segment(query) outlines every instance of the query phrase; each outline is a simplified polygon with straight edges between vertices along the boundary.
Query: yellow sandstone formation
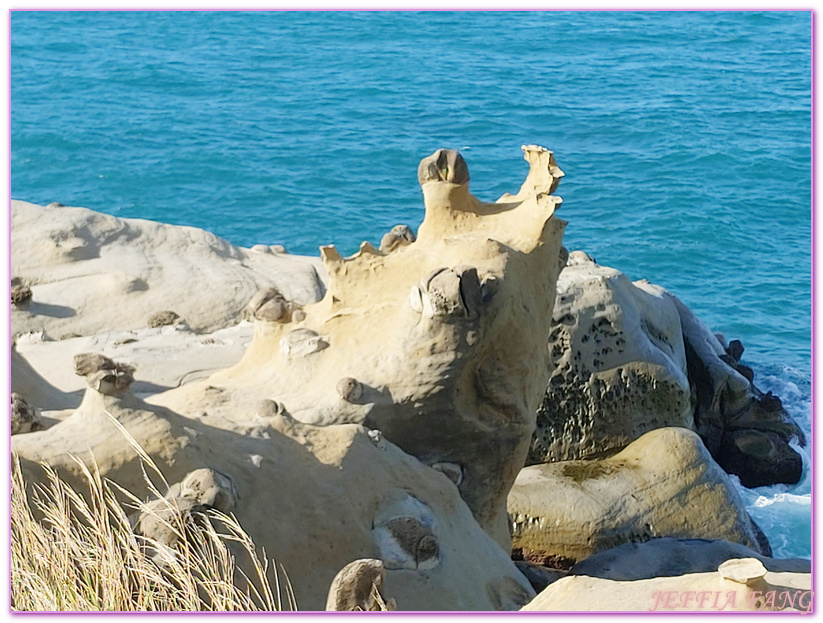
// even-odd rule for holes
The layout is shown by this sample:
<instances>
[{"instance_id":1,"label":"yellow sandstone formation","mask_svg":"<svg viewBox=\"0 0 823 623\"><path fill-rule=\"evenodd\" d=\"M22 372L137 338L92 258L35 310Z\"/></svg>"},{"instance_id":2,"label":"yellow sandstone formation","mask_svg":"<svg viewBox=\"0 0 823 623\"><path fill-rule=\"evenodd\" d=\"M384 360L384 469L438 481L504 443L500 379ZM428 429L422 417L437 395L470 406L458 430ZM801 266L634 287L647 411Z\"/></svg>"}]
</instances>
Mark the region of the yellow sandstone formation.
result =
<instances>
[{"instance_id":1,"label":"yellow sandstone formation","mask_svg":"<svg viewBox=\"0 0 823 623\"><path fill-rule=\"evenodd\" d=\"M559 271L563 222L552 216L561 199L552 195L562 174L549 150L529 145L523 149L531 170L517 195L504 195L497 203L483 203L469 193L468 167L457 152L441 150L421 162L418 174L427 210L415 242L382 253L367 242L350 258L342 258L332 245L320 249L330 279L322 301L299 309L271 290L254 298L248 314L255 319L255 337L239 364L206 380L157 397L157 402L187 415L206 413L230 419L251 418L264 400L273 401L298 421L319 426L357 422L375 430L420 460L450 475L478 521L505 549L509 546L505 498L525 460L539 404L549 376L549 360L546 344ZM203 399L206 386L220 387L224 400L217 402Z\"/></svg>"},{"instance_id":2,"label":"yellow sandstone formation","mask_svg":"<svg viewBox=\"0 0 823 623\"><path fill-rule=\"evenodd\" d=\"M139 457L121 429L126 430L168 477L166 513L197 514L201 507L231 509L254 542L287 569L300 609L322 609L334 577L350 562L366 558L382 560L385 570L384 588L400 609L517 610L535 593L510 559L505 497L524 462L549 373L546 343L560 262L563 222L552 216L560 199L550 195L562 175L549 151L532 145L523 149L531 170L520 192L483 204L468 192L468 169L457 152L441 151L422 161L419 173L427 212L415 242L400 230L383 253L366 243L354 257L344 259L330 246L321 251L331 281L321 302L305 306L269 284L251 301L244 314L254 321L254 337L242 360L232 368L141 401L128 386L140 370L96 353L77 353L74 366L87 385L82 403L70 416L46 430L14 436L13 444L29 480L38 478L37 461L45 461L70 478L79 471L70 454L97 461L101 473L139 496L147 495ZM140 516L134 524L168 548L175 544L151 517ZM203 313L176 305L175 312L190 322ZM98 244L77 247L99 253Z\"/></svg>"}]
</instances>

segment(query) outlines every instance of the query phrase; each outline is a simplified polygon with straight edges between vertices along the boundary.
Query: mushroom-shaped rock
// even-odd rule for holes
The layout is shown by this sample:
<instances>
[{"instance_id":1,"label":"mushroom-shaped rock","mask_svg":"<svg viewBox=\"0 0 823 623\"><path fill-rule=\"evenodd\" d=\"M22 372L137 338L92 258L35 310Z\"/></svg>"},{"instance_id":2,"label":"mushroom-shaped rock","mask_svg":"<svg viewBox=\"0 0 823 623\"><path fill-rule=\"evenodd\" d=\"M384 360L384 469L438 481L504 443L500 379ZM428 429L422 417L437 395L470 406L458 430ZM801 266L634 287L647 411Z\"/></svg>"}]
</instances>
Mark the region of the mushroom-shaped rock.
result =
<instances>
[{"instance_id":1,"label":"mushroom-shaped rock","mask_svg":"<svg viewBox=\"0 0 823 623\"><path fill-rule=\"evenodd\" d=\"M385 578L385 569L382 561L377 559L360 559L346 565L335 577L329 590L326 607L326 611L378 611L382 609L374 594L382 584Z\"/></svg>"},{"instance_id":2,"label":"mushroom-shaped rock","mask_svg":"<svg viewBox=\"0 0 823 623\"><path fill-rule=\"evenodd\" d=\"M103 355L95 353L85 353L74 356L75 374L85 377L87 384L93 389L108 395L112 395L122 392L128 388L133 381L134 367L124 364L118 363Z\"/></svg>"},{"instance_id":3,"label":"mushroom-shaped rock","mask_svg":"<svg viewBox=\"0 0 823 623\"><path fill-rule=\"evenodd\" d=\"M431 182L446 182L459 185L468 183L470 178L466 162L458 151L449 149L439 149L431 155L421 160L418 169L418 181L421 185Z\"/></svg>"},{"instance_id":4,"label":"mushroom-shaped rock","mask_svg":"<svg viewBox=\"0 0 823 623\"><path fill-rule=\"evenodd\" d=\"M559 175L547 150L528 148L524 151L530 166L528 182L518 194L497 202L484 202L470 194L468 169L459 154L442 152L422 162L420 180L426 212L415 242L394 253L383 253L365 245L350 257L343 257L331 244L321 248L321 260L328 273L328 286L322 301L302 307L306 315L297 329L293 323L269 323L256 327L252 341L241 362L201 383L194 382L166 394L161 404L198 418L203 412L230 420L234 413L271 396L285 401L294 420L319 426L354 424L383 432L386 453L394 442L425 465L444 461L460 465L464 476L457 489L480 523L506 551L510 546L504 499L528 452L536 412L549 379L548 337L564 222L553 217L560 199L549 194ZM364 383L364 397L352 403L342 399L334 387L343 374ZM227 388L225 401L206 405L198 396L206 384Z\"/></svg>"},{"instance_id":5,"label":"mushroom-shaped rock","mask_svg":"<svg viewBox=\"0 0 823 623\"><path fill-rule=\"evenodd\" d=\"M336 389L342 400L354 403L361 399L363 392L363 385L358 381L350 377L346 377L337 382Z\"/></svg>"},{"instance_id":6,"label":"mushroom-shaped rock","mask_svg":"<svg viewBox=\"0 0 823 623\"><path fill-rule=\"evenodd\" d=\"M248 320L259 320L271 322L285 322L289 319L290 304L276 288L264 288L256 293L250 300L242 312L243 319Z\"/></svg>"},{"instance_id":7,"label":"mushroom-shaped rock","mask_svg":"<svg viewBox=\"0 0 823 623\"><path fill-rule=\"evenodd\" d=\"M164 311L161 311L154 314L148 319L148 328L159 328L165 326L172 326L181 324L182 320L180 316L173 311L168 310Z\"/></svg>"},{"instance_id":8,"label":"mushroom-shaped rock","mask_svg":"<svg viewBox=\"0 0 823 623\"><path fill-rule=\"evenodd\" d=\"M211 507L225 514L232 511L236 503L237 495L234 485L229 477L215 470L207 468L201 468L188 474L180 484L180 497L189 498L205 506Z\"/></svg>"},{"instance_id":9,"label":"mushroom-shaped rock","mask_svg":"<svg viewBox=\"0 0 823 623\"><path fill-rule=\"evenodd\" d=\"M382 237L379 250L384 253L390 253L398 248L408 245L416 241L416 237L412 229L406 225L396 225L387 233Z\"/></svg>"},{"instance_id":10,"label":"mushroom-shaped rock","mask_svg":"<svg viewBox=\"0 0 823 623\"><path fill-rule=\"evenodd\" d=\"M21 434L41 430L44 428L39 411L36 407L29 405L21 395L15 392L11 392L11 435Z\"/></svg>"}]
</instances>

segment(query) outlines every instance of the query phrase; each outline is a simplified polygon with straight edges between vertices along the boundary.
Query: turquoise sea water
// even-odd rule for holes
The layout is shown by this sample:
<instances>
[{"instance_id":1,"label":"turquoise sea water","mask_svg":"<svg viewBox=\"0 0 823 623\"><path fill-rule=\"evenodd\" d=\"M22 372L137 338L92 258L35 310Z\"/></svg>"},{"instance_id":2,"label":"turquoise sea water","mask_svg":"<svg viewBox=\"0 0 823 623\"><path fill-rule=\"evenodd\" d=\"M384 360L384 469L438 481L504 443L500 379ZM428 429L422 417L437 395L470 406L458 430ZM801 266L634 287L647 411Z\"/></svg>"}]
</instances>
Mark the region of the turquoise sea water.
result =
<instances>
[{"instance_id":1,"label":"turquoise sea water","mask_svg":"<svg viewBox=\"0 0 823 623\"><path fill-rule=\"evenodd\" d=\"M460 149L469 164L473 193L488 201L518 188L526 172L519 145L536 142L553 150L566 176L559 186L568 248L588 251L600 263L669 288L714 329L746 344L745 360L765 389L775 391L808 432L811 425L811 20L810 12L663 12L647 13L477 12L435 13L13 12L11 20L11 196L43 204L56 201L118 215L203 227L239 245L283 243L292 253L316 254L319 244L335 243L344 254L354 252L362 240L376 242L395 223L419 224L424 211L415 172L419 160L441 146ZM743 492L752 513L765 529L779 555L811 555L809 470L800 485Z\"/></svg>"}]
</instances>

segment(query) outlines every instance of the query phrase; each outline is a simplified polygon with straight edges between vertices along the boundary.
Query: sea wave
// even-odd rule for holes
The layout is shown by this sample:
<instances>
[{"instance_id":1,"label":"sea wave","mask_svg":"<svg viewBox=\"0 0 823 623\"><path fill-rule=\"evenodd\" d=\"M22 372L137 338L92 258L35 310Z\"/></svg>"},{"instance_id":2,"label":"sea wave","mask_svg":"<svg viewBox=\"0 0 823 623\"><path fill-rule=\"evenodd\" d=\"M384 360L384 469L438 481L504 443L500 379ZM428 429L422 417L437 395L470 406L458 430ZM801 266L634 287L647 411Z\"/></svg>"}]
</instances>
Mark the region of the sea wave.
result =
<instances>
[{"instance_id":1,"label":"sea wave","mask_svg":"<svg viewBox=\"0 0 823 623\"><path fill-rule=\"evenodd\" d=\"M774 556L778 558L802 558L811 559L811 506L812 502L811 491L812 459L811 418L812 410L810 377L796 368L785 366L777 373L760 372L755 366L755 382L763 391L770 391L781 398L785 409L796 421L806 436L807 443L802 447L796 439L789 445L801 455L803 463L802 479L795 485L779 485L749 489L742 486L736 476L731 476L743 500L746 509L770 541Z\"/></svg>"}]
</instances>

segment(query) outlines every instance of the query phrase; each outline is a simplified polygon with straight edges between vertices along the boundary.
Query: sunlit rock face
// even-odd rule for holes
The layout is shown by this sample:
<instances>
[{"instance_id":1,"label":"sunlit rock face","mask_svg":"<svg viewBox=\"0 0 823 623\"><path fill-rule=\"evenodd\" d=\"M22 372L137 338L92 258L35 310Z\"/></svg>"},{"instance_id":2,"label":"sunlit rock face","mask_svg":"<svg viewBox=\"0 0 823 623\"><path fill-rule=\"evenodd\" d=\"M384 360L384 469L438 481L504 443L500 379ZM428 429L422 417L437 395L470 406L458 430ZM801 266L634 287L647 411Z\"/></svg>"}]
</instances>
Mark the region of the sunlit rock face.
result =
<instances>
[{"instance_id":1,"label":"sunlit rock face","mask_svg":"<svg viewBox=\"0 0 823 623\"><path fill-rule=\"evenodd\" d=\"M741 498L729 478L712 458L697 434L687 429L670 427L651 430L618 453L603 459L563 461L531 466L521 471L509 495L508 504L514 536L513 545L522 550L525 559L566 562L581 561L598 552L626 543L647 541L658 537L720 539L739 543L765 555L771 555L770 547L746 511Z\"/></svg>"},{"instance_id":2,"label":"sunlit rock face","mask_svg":"<svg viewBox=\"0 0 823 623\"><path fill-rule=\"evenodd\" d=\"M549 357L546 348L565 223L552 216L561 199L550 195L562 175L549 151L532 145L523 149L531 171L519 192L485 204L468 193L468 167L457 152L441 150L421 162L420 178L426 214L418 233L395 227L381 251L366 242L355 256L343 259L331 245L320 250L330 280L324 298L313 304L290 295L287 288L266 284L250 293L242 317L254 323L254 336L240 362L211 376L141 400L131 386L140 368L95 352L80 352L73 366L85 386L81 405L45 430L15 436L13 447L31 484L45 477L37 463L45 461L81 491L84 486L79 460L95 461L102 475L149 502L149 510L134 517L136 532L156 537L159 562L178 544L154 515L179 519L195 527L211 511L232 512L260 549L285 567L300 609L322 609L335 577L354 560L381 560L382 586L400 610L472 610L519 609L535 594L511 560L505 498L525 460L537 408L549 377ZM164 483L149 469L160 497L149 490L140 464L149 456L166 477ZM166 331L174 339L177 328L164 326L146 331ZM193 310L179 308L183 318L192 319Z\"/></svg>"},{"instance_id":3,"label":"sunlit rock face","mask_svg":"<svg viewBox=\"0 0 823 623\"><path fill-rule=\"evenodd\" d=\"M320 426L348 423L364 424L430 466L448 464L450 476L482 527L506 548L509 543L505 506L506 495L525 460L536 412L548 380L550 360L546 345L559 270L563 222L552 215L561 200L552 194L562 174L549 151L537 146L523 147L530 171L519 192L485 204L470 194L468 166L457 151L439 150L421 162L418 174L425 203L425 218L415 237L398 227L386 253L365 242L354 256L343 259L333 246L321 247L321 255L330 280L323 300L296 310L276 292L266 291L253 299L247 316L255 321L255 336L241 363L206 382L224 390L224 401L207 404L202 399L203 386L192 384L157 400L183 413L205 412L235 419L252 412L262 400L275 400L296 420Z\"/></svg>"}]
</instances>

